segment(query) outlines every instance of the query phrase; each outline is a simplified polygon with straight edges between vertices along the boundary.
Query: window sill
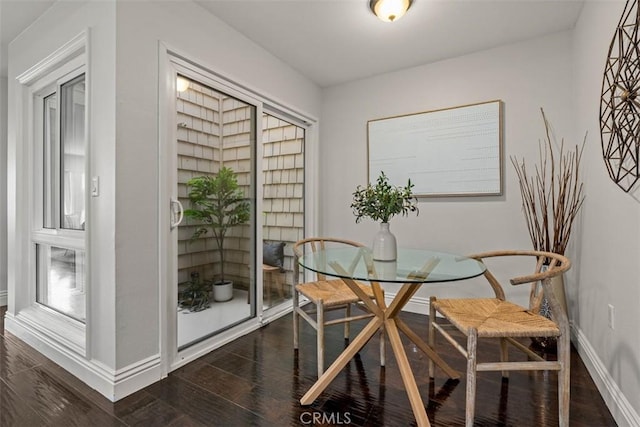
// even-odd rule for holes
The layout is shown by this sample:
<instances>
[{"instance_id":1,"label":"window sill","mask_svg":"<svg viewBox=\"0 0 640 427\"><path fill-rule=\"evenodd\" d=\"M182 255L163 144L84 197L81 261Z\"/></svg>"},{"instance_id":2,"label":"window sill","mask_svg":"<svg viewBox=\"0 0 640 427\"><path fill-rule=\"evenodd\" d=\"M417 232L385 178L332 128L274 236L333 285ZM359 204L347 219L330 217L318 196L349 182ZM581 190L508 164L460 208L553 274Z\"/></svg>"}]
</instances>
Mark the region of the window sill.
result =
<instances>
[{"instance_id":1,"label":"window sill","mask_svg":"<svg viewBox=\"0 0 640 427\"><path fill-rule=\"evenodd\" d=\"M20 311L14 319L41 339L45 341L54 341L61 345L78 354L84 356L86 355L86 326L80 322L42 306L36 304Z\"/></svg>"}]
</instances>

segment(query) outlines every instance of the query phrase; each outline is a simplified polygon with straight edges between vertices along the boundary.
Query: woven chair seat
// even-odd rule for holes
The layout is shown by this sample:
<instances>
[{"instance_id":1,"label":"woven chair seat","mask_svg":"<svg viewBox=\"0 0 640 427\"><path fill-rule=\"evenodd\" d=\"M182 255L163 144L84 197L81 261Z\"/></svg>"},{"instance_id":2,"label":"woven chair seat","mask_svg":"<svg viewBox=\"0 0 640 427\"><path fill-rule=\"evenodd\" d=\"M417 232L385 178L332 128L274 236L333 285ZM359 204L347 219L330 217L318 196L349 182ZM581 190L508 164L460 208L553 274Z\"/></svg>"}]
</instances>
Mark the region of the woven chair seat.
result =
<instances>
[{"instance_id":1,"label":"woven chair seat","mask_svg":"<svg viewBox=\"0 0 640 427\"><path fill-rule=\"evenodd\" d=\"M470 327L477 329L479 337L556 337L560 335L560 330L554 322L543 316L533 313L517 304L493 298L482 299L472 298L470 299L439 299L435 301L435 308L439 311L457 328L466 334Z\"/></svg>"},{"instance_id":2,"label":"woven chair seat","mask_svg":"<svg viewBox=\"0 0 640 427\"><path fill-rule=\"evenodd\" d=\"M325 307L329 307L359 302L360 298L353 292L343 280L339 279L334 280L310 282L296 285L295 288L303 295L316 304L321 300ZM358 283L361 289L370 297L374 297L371 287L363 284Z\"/></svg>"}]
</instances>

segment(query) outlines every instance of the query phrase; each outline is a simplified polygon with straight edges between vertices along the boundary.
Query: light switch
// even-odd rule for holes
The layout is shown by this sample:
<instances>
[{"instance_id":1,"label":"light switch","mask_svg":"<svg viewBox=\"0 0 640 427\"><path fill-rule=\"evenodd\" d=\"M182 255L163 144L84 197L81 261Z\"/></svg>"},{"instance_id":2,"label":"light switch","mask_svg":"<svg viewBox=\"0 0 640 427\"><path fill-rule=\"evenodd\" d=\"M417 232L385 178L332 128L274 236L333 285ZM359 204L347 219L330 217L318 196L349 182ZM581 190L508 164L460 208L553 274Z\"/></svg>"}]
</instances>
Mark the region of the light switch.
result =
<instances>
[{"instance_id":1,"label":"light switch","mask_svg":"<svg viewBox=\"0 0 640 427\"><path fill-rule=\"evenodd\" d=\"M95 176L91 178L91 196L93 197L97 197L99 194L99 177L97 176Z\"/></svg>"}]
</instances>

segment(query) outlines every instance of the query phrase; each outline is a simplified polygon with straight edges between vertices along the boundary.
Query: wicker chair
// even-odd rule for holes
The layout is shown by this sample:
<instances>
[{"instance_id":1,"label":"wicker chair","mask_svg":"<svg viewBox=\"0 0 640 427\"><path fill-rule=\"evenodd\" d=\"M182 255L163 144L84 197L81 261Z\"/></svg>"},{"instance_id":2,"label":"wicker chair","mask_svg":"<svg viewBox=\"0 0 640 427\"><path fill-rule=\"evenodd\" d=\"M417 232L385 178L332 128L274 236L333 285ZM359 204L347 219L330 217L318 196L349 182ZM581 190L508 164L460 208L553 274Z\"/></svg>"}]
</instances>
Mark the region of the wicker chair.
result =
<instances>
[{"instance_id":1,"label":"wicker chair","mask_svg":"<svg viewBox=\"0 0 640 427\"><path fill-rule=\"evenodd\" d=\"M566 314L551 288L551 278L561 275L570 268L570 261L564 256L554 253L538 251L514 251L505 250L484 253L470 256L481 261L488 258L504 259L515 256L535 258L535 270L533 274L510 279L511 285L531 284L530 305L529 310L507 301L503 289L494 275L487 269L484 275L493 289L496 298L448 299L430 298L429 343L433 346L435 342L435 330L439 331L467 360L466 403L466 426L472 426L474 421L476 382L476 371L502 371L503 378L508 377L508 370L558 370L559 426L569 426L570 358L570 346L569 323ZM515 339L524 338L555 337L557 341L557 361L547 361ZM478 338L500 338L501 362L478 363L476 356L477 342ZM508 361L508 343L528 355L527 361ZM466 336L466 348L457 342L446 330L450 327L457 329ZM550 319L539 314L543 294L548 301L552 315ZM437 323L436 313L441 314L449 323ZM430 361L429 374L432 379L434 375L434 364Z\"/></svg>"},{"instance_id":2,"label":"wicker chair","mask_svg":"<svg viewBox=\"0 0 640 427\"><path fill-rule=\"evenodd\" d=\"M317 331L317 372L319 378L324 371L324 328L331 325L344 324L344 338L348 341L350 333L350 322L357 320L373 317L361 300L346 284L342 279L332 278L328 280L325 275L318 273L315 281L303 283L298 283L300 276L300 268L297 259L302 256L305 251L316 251L344 245L364 247L361 243L337 238L312 237L296 242L293 247L293 251L296 257L294 264L294 279L296 283L293 289L293 332L294 349L299 350L299 318L303 319ZM344 315L338 318L326 319L325 314L330 311L344 309ZM315 307L310 310L300 306L300 294L307 298ZM370 285L358 283L362 289L369 297L374 298L374 294ZM384 337L380 336L380 345L381 366L384 366ZM352 307L356 307L366 312L358 315L352 315ZM315 319L310 316L315 313Z\"/></svg>"}]
</instances>

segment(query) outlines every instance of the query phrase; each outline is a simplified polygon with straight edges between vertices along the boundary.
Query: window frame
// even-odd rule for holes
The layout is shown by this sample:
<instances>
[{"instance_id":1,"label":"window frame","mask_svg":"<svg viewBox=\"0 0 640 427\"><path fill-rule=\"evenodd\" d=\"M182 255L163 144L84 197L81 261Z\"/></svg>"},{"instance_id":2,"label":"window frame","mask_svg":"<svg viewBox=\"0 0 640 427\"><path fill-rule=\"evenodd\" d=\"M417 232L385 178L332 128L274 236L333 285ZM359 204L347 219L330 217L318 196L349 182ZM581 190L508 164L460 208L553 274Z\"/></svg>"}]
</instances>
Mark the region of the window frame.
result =
<instances>
[{"instance_id":1,"label":"window frame","mask_svg":"<svg viewBox=\"0 0 640 427\"><path fill-rule=\"evenodd\" d=\"M36 258L34 236L46 243L56 238L56 233L43 233L35 228L37 207L42 202L35 197L35 185L42 178L41 157L37 156L34 144L37 132L34 125L35 103L34 95L62 76L80 67L84 67L86 91L85 126L85 179L89 178L92 167L91 156L91 101L92 73L89 61L91 33L90 28L85 28L54 50L45 52L15 77L15 83L10 79L9 93L13 108L9 117L15 126L9 128L9 136L7 148L7 241L9 250L7 255L8 304L4 325L22 339L34 346L41 346L45 352L60 361L79 360L90 357L91 301L91 253L88 249L91 242L91 227L88 221L82 241L62 235L54 245L85 246L85 289L86 319L84 323L35 303L36 293ZM91 200L86 200L86 219L91 218ZM85 182L85 191L89 188Z\"/></svg>"},{"instance_id":2,"label":"window frame","mask_svg":"<svg viewBox=\"0 0 640 427\"><path fill-rule=\"evenodd\" d=\"M33 206L30 222L29 257L29 306L55 316L61 316L82 328L87 321L78 319L39 301L38 294L38 278L44 274L39 269L46 268L49 264L37 256L38 246L58 247L81 252L85 264L82 268L85 311L88 304L86 291L88 278L86 263L88 259L86 230L64 228L62 221L63 196L62 185L62 170L63 164L61 134L62 130L61 107L62 97L60 88L84 75L85 87L88 87L87 67L84 55L73 58L49 73L42 76L31 85L30 100L32 107L31 125L33 130L31 157L33 176L29 189ZM52 227L45 227L45 184L44 180L45 144L45 99L52 95L56 95L56 136L49 154L54 160L52 165L54 181L50 186L53 190L51 206ZM85 90L84 132L85 216L88 209L89 196L87 179L88 173L88 90Z\"/></svg>"},{"instance_id":3,"label":"window frame","mask_svg":"<svg viewBox=\"0 0 640 427\"><path fill-rule=\"evenodd\" d=\"M84 263L85 312L89 305L87 292L89 275L88 270L87 235L86 230L73 230L60 227L60 204L54 202L54 228L44 227L44 110L44 99L52 94L56 93L56 109L60 112L60 86L84 74L85 87L89 88L89 77L84 39L80 38L70 45L74 50L54 64L45 60L47 66L34 71L18 78L19 82L25 85L24 97L26 108L26 128L29 142L27 152L28 167L32 172L24 188L28 195L29 205L28 238L25 242L27 251L25 279L29 286L17 307L21 315L40 325L58 339L80 353L85 353L86 335L86 321L79 320L44 304L37 302L38 270L43 264L37 260L37 245L44 245L61 247L83 252ZM87 180L89 169L89 90L85 90L84 132L85 214L88 218L89 198ZM54 184L55 197L60 198L60 160L59 141L56 141L52 155L57 157ZM56 113L56 121L59 122L59 113ZM60 128L56 130L59 140Z\"/></svg>"}]
</instances>

